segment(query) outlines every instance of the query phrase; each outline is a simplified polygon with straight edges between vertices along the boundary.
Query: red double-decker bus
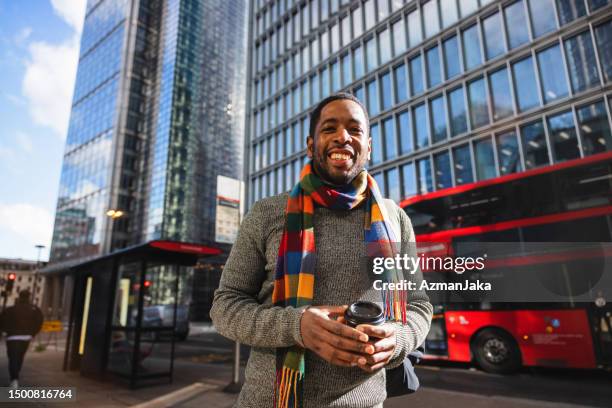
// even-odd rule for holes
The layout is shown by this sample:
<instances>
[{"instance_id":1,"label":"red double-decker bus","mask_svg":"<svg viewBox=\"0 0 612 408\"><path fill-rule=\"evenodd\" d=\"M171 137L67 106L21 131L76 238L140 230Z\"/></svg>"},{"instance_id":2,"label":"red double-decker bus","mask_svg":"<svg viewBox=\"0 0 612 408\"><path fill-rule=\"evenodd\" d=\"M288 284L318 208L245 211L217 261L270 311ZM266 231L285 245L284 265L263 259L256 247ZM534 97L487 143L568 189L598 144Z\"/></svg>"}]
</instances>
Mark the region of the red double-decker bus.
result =
<instances>
[{"instance_id":1,"label":"red double-decker bus","mask_svg":"<svg viewBox=\"0 0 612 408\"><path fill-rule=\"evenodd\" d=\"M426 345L426 358L462 362L476 362L487 372L510 373L524 366L538 366L580 368L596 368L612 365L612 315L611 298L612 232L612 151L584 158L412 197L400 203L411 219L416 233L418 250L423 254L459 256L466 246L477 249L480 243L507 243L509 247L526 247L547 242L554 252L534 250L529 256L521 255L512 256L510 251L487 266L478 276L510 286L515 282L520 293L521 276L539 276L528 289L537 292L539 285L559 294L563 300L497 301L484 301L468 298L457 303L455 294L429 293L436 310ZM436 275L436 279L457 278L452 272L444 274L424 270L425 281ZM597 249L595 254L585 249L591 245ZM573 250L572 242L579 249Z\"/></svg>"}]
</instances>

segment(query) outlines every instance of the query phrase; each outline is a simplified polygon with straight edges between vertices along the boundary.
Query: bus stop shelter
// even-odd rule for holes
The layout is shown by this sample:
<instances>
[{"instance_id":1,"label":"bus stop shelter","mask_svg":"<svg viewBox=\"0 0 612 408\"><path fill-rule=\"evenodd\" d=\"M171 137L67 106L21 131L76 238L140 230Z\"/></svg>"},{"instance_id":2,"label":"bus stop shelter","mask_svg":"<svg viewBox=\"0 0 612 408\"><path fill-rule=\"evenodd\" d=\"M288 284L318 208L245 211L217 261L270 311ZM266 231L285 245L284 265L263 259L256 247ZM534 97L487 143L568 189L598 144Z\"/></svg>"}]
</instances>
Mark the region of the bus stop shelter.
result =
<instances>
[{"instance_id":1,"label":"bus stop shelter","mask_svg":"<svg viewBox=\"0 0 612 408\"><path fill-rule=\"evenodd\" d=\"M188 305L180 304L181 276L185 274L188 268L193 267L203 258L220 255L222 250L214 247L173 241L158 240L120 250L71 266L69 272L74 280L74 284L69 319L63 370L79 370L82 375L99 379L111 377L123 379L133 388L153 382L172 381L175 341L188 322Z\"/></svg>"}]
</instances>

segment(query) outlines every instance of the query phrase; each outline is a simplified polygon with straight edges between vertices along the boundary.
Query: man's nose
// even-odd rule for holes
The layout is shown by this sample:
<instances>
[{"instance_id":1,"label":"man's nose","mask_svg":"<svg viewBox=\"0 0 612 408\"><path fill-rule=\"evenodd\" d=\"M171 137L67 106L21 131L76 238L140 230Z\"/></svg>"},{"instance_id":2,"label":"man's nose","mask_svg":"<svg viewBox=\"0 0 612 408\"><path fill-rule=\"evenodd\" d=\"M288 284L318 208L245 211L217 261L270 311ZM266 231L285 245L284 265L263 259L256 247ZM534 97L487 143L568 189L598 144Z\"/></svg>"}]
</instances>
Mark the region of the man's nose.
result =
<instances>
[{"instance_id":1,"label":"man's nose","mask_svg":"<svg viewBox=\"0 0 612 408\"><path fill-rule=\"evenodd\" d=\"M336 133L334 137L334 141L339 144L343 145L349 143L351 140L351 136L345 127L340 127Z\"/></svg>"}]
</instances>

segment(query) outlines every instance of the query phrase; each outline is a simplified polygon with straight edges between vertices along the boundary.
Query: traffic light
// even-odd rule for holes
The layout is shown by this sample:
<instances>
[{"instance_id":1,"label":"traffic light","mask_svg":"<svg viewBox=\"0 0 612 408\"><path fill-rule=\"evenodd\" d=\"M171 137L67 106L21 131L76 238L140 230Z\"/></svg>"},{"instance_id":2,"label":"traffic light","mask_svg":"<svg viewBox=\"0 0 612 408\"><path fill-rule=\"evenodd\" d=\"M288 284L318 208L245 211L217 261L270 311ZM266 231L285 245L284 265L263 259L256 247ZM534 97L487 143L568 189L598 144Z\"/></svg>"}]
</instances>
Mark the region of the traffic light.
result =
<instances>
[{"instance_id":1,"label":"traffic light","mask_svg":"<svg viewBox=\"0 0 612 408\"><path fill-rule=\"evenodd\" d=\"M146 280L145 279L144 284L145 289L149 288L151 285L152 284L150 280Z\"/></svg>"},{"instance_id":2,"label":"traffic light","mask_svg":"<svg viewBox=\"0 0 612 408\"><path fill-rule=\"evenodd\" d=\"M10 273L9 272L8 277L5 290L6 290L6 294L7 293L13 292L12 291L16 277L15 273Z\"/></svg>"}]
</instances>

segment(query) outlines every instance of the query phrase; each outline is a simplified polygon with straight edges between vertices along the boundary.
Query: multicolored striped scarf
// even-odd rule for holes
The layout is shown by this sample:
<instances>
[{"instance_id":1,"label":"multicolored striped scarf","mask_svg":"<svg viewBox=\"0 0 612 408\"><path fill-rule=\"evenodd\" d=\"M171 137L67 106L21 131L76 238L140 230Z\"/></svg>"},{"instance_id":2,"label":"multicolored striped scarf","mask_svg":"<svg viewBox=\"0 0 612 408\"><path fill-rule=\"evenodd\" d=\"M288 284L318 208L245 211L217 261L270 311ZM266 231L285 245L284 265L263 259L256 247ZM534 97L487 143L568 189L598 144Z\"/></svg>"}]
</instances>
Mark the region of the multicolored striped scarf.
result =
<instances>
[{"instance_id":1,"label":"multicolored striped scarf","mask_svg":"<svg viewBox=\"0 0 612 408\"><path fill-rule=\"evenodd\" d=\"M398 253L396 246L400 241L400 234L389 221L378 186L373 177L364 170L348 185L333 187L325 184L312 170L312 162L308 162L302 170L300 180L290 193L286 209L285 229L281 238L275 273L275 280L272 301L275 306L291 306L295 308L312 304L313 297L315 264L315 246L313 220L315 203L329 209L351 210L365 201L364 239L367 255L391 257ZM303 380L305 372L304 348L297 346L279 349L277 353L277 373L274 400L274 408L301 407ZM404 290L382 292L382 299L387 320L406 321L406 294ZM399 270L386 270L384 277L385 282L400 282L402 277Z\"/></svg>"}]
</instances>

